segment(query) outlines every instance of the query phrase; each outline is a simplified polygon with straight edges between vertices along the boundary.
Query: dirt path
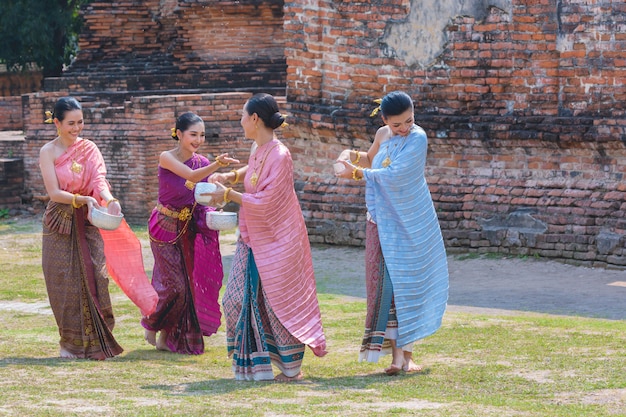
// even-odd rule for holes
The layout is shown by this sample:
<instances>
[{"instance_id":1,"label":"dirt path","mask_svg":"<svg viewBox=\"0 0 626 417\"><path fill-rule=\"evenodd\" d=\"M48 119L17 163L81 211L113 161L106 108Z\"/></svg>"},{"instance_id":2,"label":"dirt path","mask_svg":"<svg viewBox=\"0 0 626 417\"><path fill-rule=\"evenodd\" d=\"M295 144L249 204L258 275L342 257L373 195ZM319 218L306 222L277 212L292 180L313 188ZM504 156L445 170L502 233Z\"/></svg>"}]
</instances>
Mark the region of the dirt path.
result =
<instances>
[{"instance_id":1,"label":"dirt path","mask_svg":"<svg viewBox=\"0 0 626 417\"><path fill-rule=\"evenodd\" d=\"M489 313L498 313L519 311L626 320L626 271L619 271L568 265L559 262L536 259L507 258L491 259L485 257L469 259L457 256L448 256L450 279L449 309ZM312 251L319 292L331 293L360 298L365 298L364 271L364 248L313 245ZM222 241L225 269L229 270L234 248L234 237Z\"/></svg>"},{"instance_id":2,"label":"dirt path","mask_svg":"<svg viewBox=\"0 0 626 417\"><path fill-rule=\"evenodd\" d=\"M450 279L449 310L458 310L487 313L512 314L518 311L581 316L622 320L626 319L626 271L609 270L574 266L552 261L534 259L508 258L492 259L488 257L463 259L468 257L448 256ZM314 265L319 292L359 298L365 298L364 271L364 248L340 246L313 245L312 250ZM225 272L229 272L235 247L235 234L224 234L220 239ZM41 222L36 216L19 220L21 230L26 230L34 240L40 241ZM145 267L151 271L153 262L149 242L143 242ZM2 308L19 309L19 305L2 303ZM46 310L43 305L23 307ZM0 246L5 239L0 234Z\"/></svg>"}]
</instances>

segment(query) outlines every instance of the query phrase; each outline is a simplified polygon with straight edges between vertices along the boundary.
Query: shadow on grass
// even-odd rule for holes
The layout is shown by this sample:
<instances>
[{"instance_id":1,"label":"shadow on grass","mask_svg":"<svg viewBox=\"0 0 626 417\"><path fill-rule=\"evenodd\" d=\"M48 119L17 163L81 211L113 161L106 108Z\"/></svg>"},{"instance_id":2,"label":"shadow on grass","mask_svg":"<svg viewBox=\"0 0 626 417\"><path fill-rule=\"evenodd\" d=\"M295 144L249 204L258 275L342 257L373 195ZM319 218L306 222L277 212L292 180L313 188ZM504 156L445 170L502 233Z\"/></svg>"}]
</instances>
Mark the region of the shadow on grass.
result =
<instances>
[{"instance_id":1,"label":"shadow on grass","mask_svg":"<svg viewBox=\"0 0 626 417\"><path fill-rule=\"evenodd\" d=\"M57 357L42 358L24 357L9 357L0 359L0 368L5 367L18 365L19 366L23 365L32 366L48 366L53 367L60 366L64 366L72 362L80 360L78 359L73 359Z\"/></svg>"},{"instance_id":2,"label":"shadow on grass","mask_svg":"<svg viewBox=\"0 0 626 417\"><path fill-rule=\"evenodd\" d=\"M352 390L372 390L372 385L383 384L400 380L414 379L431 374L428 368L420 372L402 373L392 376L385 375L383 371L365 375L353 375L323 378L314 377L295 382L285 383L280 383L272 381L239 381L224 378L180 384L163 384L142 386L141 389L162 391L172 395L188 396L226 394L232 392L265 387L289 387L293 386L305 388L315 391L335 391L339 389Z\"/></svg>"}]
</instances>

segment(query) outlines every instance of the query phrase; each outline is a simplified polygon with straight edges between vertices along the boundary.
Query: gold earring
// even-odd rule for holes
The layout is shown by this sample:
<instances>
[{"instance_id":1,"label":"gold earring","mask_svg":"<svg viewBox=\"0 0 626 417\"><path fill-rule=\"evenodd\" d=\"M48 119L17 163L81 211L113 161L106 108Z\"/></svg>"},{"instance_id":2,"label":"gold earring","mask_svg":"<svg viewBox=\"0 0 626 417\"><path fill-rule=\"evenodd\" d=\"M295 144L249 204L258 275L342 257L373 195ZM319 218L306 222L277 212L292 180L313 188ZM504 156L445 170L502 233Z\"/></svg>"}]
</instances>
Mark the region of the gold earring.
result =
<instances>
[{"instance_id":1,"label":"gold earring","mask_svg":"<svg viewBox=\"0 0 626 417\"><path fill-rule=\"evenodd\" d=\"M60 130L61 129L57 128L57 136L60 136Z\"/></svg>"}]
</instances>

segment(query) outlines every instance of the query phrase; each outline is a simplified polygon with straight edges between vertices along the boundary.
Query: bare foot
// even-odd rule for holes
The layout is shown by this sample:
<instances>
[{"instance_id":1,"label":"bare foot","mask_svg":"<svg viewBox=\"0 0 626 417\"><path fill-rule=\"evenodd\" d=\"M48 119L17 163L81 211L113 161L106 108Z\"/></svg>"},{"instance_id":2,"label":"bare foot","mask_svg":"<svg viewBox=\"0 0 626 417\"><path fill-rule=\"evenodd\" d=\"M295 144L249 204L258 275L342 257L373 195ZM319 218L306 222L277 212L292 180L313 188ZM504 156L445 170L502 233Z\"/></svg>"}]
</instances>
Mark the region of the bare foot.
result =
<instances>
[{"instance_id":1,"label":"bare foot","mask_svg":"<svg viewBox=\"0 0 626 417\"><path fill-rule=\"evenodd\" d=\"M387 375L392 376L398 374L402 369L402 367L392 364L387 369L386 367L384 371Z\"/></svg>"},{"instance_id":2,"label":"bare foot","mask_svg":"<svg viewBox=\"0 0 626 417\"><path fill-rule=\"evenodd\" d=\"M303 375L301 371L298 374L292 377L288 377L282 373L281 373L274 378L275 383L276 382L293 382L300 381L303 379Z\"/></svg>"},{"instance_id":3,"label":"bare foot","mask_svg":"<svg viewBox=\"0 0 626 417\"><path fill-rule=\"evenodd\" d=\"M147 329L145 329L144 336L144 338L150 345L155 346L156 346L156 331L152 331Z\"/></svg>"},{"instance_id":4,"label":"bare foot","mask_svg":"<svg viewBox=\"0 0 626 417\"><path fill-rule=\"evenodd\" d=\"M73 359L77 359L80 358L76 355L69 352L62 347L60 349L60 357L62 358Z\"/></svg>"},{"instance_id":5,"label":"bare foot","mask_svg":"<svg viewBox=\"0 0 626 417\"><path fill-rule=\"evenodd\" d=\"M423 367L419 365L418 365L411 359L403 365L402 369L406 372L408 373L413 372L421 372L423 371Z\"/></svg>"},{"instance_id":6,"label":"bare foot","mask_svg":"<svg viewBox=\"0 0 626 417\"><path fill-rule=\"evenodd\" d=\"M422 366L418 365L413 361L412 352L404 352L403 364L402 369L406 372L420 372L423 370Z\"/></svg>"},{"instance_id":7,"label":"bare foot","mask_svg":"<svg viewBox=\"0 0 626 417\"><path fill-rule=\"evenodd\" d=\"M166 351L170 351L170 350L167 345L167 339L168 333L163 330L161 330L155 344L157 350Z\"/></svg>"},{"instance_id":8,"label":"bare foot","mask_svg":"<svg viewBox=\"0 0 626 417\"><path fill-rule=\"evenodd\" d=\"M107 358L105 354L103 353L102 353L92 356L89 357L90 360L104 361Z\"/></svg>"},{"instance_id":9,"label":"bare foot","mask_svg":"<svg viewBox=\"0 0 626 417\"><path fill-rule=\"evenodd\" d=\"M390 376L398 374L402 369L404 362L404 354L402 348L398 348L395 343L395 340L392 340L391 345L392 343L392 358L393 356L392 362L390 366L383 371Z\"/></svg>"}]
</instances>

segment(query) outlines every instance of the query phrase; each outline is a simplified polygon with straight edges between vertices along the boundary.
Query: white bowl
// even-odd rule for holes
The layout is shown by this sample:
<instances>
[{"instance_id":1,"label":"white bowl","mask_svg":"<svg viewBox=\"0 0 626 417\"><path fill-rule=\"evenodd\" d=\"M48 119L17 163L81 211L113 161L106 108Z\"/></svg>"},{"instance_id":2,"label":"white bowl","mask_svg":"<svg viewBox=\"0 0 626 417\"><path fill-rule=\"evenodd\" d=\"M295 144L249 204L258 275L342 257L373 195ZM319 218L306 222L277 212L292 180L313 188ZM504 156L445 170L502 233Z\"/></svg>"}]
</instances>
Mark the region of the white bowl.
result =
<instances>
[{"instance_id":1,"label":"white bowl","mask_svg":"<svg viewBox=\"0 0 626 417\"><path fill-rule=\"evenodd\" d=\"M345 167L343 163L339 162L335 162L333 165L334 172L337 174L338 174L344 171L345 169Z\"/></svg>"},{"instance_id":2,"label":"white bowl","mask_svg":"<svg viewBox=\"0 0 626 417\"><path fill-rule=\"evenodd\" d=\"M106 212L105 209L99 209L95 207L91 211L91 217L90 222L95 226L101 229L108 230L113 230L117 229L120 225L123 218L124 218L123 214L117 215L112 215Z\"/></svg>"},{"instance_id":3,"label":"white bowl","mask_svg":"<svg viewBox=\"0 0 626 417\"><path fill-rule=\"evenodd\" d=\"M222 231L234 229L238 226L238 218L237 213L233 212L215 211L211 211L206 213L206 222L208 227L213 230L217 230Z\"/></svg>"},{"instance_id":4,"label":"white bowl","mask_svg":"<svg viewBox=\"0 0 626 417\"><path fill-rule=\"evenodd\" d=\"M210 196L203 196L200 194L207 193L212 193L217 190L217 186L214 183L200 182L196 184L194 194L196 202L202 205L206 206L211 205L212 197Z\"/></svg>"}]
</instances>

